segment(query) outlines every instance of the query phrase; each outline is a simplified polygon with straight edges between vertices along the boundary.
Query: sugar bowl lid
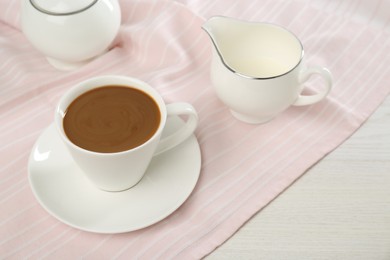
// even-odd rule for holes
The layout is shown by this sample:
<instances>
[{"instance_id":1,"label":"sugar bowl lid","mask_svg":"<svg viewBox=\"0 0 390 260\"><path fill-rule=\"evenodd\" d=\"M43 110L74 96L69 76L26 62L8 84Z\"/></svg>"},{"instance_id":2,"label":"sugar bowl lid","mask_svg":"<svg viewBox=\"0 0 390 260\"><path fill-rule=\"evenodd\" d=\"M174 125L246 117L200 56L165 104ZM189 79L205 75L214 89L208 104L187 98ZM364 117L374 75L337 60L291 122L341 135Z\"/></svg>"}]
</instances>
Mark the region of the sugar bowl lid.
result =
<instances>
[{"instance_id":1,"label":"sugar bowl lid","mask_svg":"<svg viewBox=\"0 0 390 260\"><path fill-rule=\"evenodd\" d=\"M54 15L69 15L79 13L84 11L88 9L94 5L98 0L30 0L31 5L39 11L47 14Z\"/></svg>"}]
</instances>

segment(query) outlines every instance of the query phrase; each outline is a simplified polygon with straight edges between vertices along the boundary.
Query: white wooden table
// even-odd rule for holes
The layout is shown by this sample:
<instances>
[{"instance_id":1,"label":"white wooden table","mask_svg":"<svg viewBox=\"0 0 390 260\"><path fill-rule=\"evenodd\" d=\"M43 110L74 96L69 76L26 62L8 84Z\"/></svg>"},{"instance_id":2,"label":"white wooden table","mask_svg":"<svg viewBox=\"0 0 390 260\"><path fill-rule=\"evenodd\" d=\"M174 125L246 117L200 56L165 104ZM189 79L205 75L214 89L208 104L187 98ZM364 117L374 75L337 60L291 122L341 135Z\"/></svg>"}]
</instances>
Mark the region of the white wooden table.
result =
<instances>
[{"instance_id":1,"label":"white wooden table","mask_svg":"<svg viewBox=\"0 0 390 260\"><path fill-rule=\"evenodd\" d=\"M236 234L220 247L207 257L207 259L242 259L315 260L319 259L346 260L390 260L390 96L379 108L357 132L344 143L308 171L287 190L245 224Z\"/></svg>"}]
</instances>

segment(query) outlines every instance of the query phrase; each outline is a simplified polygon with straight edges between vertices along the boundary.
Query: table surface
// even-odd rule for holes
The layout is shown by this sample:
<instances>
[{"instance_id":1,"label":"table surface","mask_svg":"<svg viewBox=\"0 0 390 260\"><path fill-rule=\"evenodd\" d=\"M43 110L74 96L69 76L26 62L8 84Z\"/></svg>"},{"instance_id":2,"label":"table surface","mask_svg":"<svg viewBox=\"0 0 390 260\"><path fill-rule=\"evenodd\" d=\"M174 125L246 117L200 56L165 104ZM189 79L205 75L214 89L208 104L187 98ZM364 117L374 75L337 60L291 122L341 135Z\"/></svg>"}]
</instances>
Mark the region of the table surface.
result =
<instances>
[{"instance_id":1,"label":"table surface","mask_svg":"<svg viewBox=\"0 0 390 260\"><path fill-rule=\"evenodd\" d=\"M308 171L283 193L265 208L259 212L249 221L232 237L210 255L206 259L300 259L355 259L386 260L390 259L390 96L367 121L363 126L341 145Z\"/></svg>"}]
</instances>

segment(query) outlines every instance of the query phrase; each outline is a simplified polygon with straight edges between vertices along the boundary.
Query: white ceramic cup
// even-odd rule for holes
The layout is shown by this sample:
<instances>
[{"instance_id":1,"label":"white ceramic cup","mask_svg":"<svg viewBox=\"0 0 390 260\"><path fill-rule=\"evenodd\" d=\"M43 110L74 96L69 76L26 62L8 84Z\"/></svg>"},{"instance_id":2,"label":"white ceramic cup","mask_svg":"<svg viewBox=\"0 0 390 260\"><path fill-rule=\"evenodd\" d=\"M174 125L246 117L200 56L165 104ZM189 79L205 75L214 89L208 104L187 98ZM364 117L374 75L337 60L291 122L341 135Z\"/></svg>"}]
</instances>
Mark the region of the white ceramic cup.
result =
<instances>
[{"instance_id":1,"label":"white ceramic cup","mask_svg":"<svg viewBox=\"0 0 390 260\"><path fill-rule=\"evenodd\" d=\"M153 156L164 152L172 148L186 140L193 133L197 126L198 118L197 114L193 106L187 103L174 103L166 105L157 91L146 83L134 78L120 76L108 75L89 79L76 85L62 96L55 110L55 124L59 134L77 165L83 171L90 181L94 183L98 188L108 191L120 191L128 189L135 185L142 179ZM91 151L81 148L70 141L64 132L63 121L67 109L71 102L83 93L96 88L109 85L124 86L139 89L154 99L158 105L161 115L160 125L152 137L147 141L141 145L132 149L120 152L112 153L102 153ZM174 116L176 115L183 115L188 117L184 125L170 135L161 139L160 138L166 123L167 116Z\"/></svg>"},{"instance_id":2,"label":"white ceramic cup","mask_svg":"<svg viewBox=\"0 0 390 260\"><path fill-rule=\"evenodd\" d=\"M212 17L203 27L209 35L213 43L213 54L211 66L211 79L216 91L217 96L229 107L234 117L242 121L254 124L267 122L272 119L292 105L301 106L317 103L328 95L332 85L332 77L330 72L325 68L317 66L307 68L303 61L304 50L302 44L296 36L284 28L272 24L247 22L225 17ZM310 95L302 95L304 84L311 76L316 74L323 78L324 86L318 93Z\"/></svg>"}]
</instances>

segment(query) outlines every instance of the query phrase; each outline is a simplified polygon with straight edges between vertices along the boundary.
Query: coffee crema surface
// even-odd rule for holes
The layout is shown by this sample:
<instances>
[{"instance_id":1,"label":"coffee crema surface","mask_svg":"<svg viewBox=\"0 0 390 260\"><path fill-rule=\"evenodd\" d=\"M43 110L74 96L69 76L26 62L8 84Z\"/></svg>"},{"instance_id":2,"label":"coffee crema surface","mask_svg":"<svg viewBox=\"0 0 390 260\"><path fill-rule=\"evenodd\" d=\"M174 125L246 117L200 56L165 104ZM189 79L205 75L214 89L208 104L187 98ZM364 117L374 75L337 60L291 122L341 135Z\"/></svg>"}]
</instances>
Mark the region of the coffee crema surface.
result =
<instances>
[{"instance_id":1,"label":"coffee crema surface","mask_svg":"<svg viewBox=\"0 0 390 260\"><path fill-rule=\"evenodd\" d=\"M155 100L146 93L140 90L131 87L121 86L102 86L89 91L76 98L68 107L63 120L63 125L65 133L71 142L80 147L91 151L103 153L112 153L125 151L140 146L152 137L157 130L161 120L161 116L159 108Z\"/></svg>"}]
</instances>

